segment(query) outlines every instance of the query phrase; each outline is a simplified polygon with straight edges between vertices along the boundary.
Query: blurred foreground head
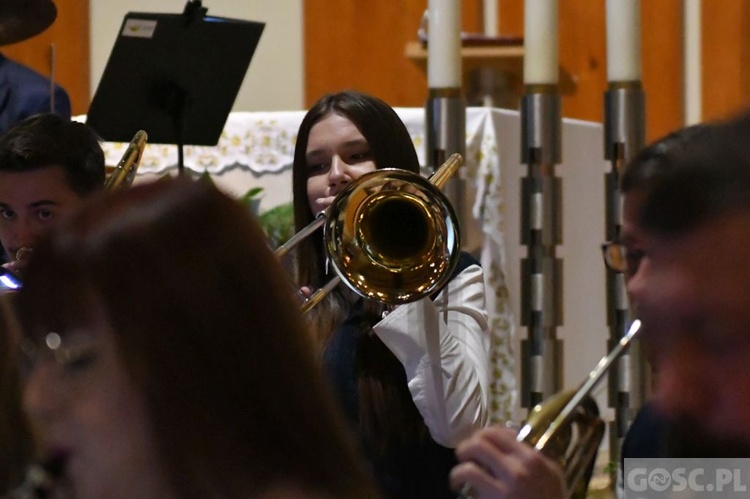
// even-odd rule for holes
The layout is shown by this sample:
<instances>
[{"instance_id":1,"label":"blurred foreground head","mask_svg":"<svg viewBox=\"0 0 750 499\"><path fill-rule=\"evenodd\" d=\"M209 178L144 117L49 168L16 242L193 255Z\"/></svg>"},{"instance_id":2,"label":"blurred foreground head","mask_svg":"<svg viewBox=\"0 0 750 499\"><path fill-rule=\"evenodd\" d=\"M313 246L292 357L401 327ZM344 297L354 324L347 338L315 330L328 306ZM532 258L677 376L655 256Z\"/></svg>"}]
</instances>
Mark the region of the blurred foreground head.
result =
<instances>
[{"instance_id":1,"label":"blurred foreground head","mask_svg":"<svg viewBox=\"0 0 750 499\"><path fill-rule=\"evenodd\" d=\"M143 185L92 200L75 216L55 229L34 253L18 296L19 316L24 335L23 400L41 458L62 453L67 461L63 484L79 497L262 497L267 493L294 490L306 497L373 497L317 366L310 340L280 269L259 226L239 203L225 196L208 183L179 179Z\"/></svg>"}]
</instances>

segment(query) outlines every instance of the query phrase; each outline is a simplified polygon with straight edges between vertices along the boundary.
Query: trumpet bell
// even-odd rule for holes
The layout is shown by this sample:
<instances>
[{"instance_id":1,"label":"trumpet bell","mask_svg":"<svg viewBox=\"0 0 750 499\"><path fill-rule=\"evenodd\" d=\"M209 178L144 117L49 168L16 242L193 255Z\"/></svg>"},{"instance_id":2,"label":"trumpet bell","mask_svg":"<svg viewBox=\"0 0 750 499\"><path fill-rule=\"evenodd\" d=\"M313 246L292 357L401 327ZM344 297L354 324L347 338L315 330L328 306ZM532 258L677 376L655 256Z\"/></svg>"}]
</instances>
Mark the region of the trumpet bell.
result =
<instances>
[{"instance_id":1,"label":"trumpet bell","mask_svg":"<svg viewBox=\"0 0 750 499\"><path fill-rule=\"evenodd\" d=\"M596 455L605 431L605 422L600 418L597 405L593 398L587 395L574 407L564 424L560 424L559 417L577 394L574 389L555 394L533 408L530 412L526 422L520 431L518 439L529 444L548 456L559 460L564 472L568 495L572 497L584 497Z\"/></svg>"},{"instance_id":2,"label":"trumpet bell","mask_svg":"<svg viewBox=\"0 0 750 499\"><path fill-rule=\"evenodd\" d=\"M567 391L554 395L532 409L526 424L520 430L517 440L529 443L537 450L558 459L564 470L567 484L568 497L585 497L590 476L593 468L598 448L604 434L605 424L599 416L598 407L590 395L592 390L617 359L622 355L641 331L641 320L635 320L626 333L609 353L603 357L577 390Z\"/></svg>"},{"instance_id":3,"label":"trumpet bell","mask_svg":"<svg viewBox=\"0 0 750 499\"><path fill-rule=\"evenodd\" d=\"M439 290L450 278L457 264L460 250L459 222L450 202L429 180L404 170L394 169L381 169L364 175L341 192L329 209L324 228L327 253L334 268L352 290L368 299L390 304L400 304L418 300Z\"/></svg>"}]
</instances>

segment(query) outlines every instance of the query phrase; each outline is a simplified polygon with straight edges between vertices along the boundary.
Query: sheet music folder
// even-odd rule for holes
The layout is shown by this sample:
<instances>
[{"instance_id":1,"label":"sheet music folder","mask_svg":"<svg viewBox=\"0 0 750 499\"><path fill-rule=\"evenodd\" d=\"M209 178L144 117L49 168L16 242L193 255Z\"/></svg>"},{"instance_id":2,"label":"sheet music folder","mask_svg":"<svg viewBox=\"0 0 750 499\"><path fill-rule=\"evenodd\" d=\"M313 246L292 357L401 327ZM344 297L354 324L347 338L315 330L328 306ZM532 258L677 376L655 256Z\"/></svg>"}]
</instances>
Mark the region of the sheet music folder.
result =
<instances>
[{"instance_id":1,"label":"sheet music folder","mask_svg":"<svg viewBox=\"0 0 750 499\"><path fill-rule=\"evenodd\" d=\"M130 13L126 15L87 114L87 122L104 141L129 142L138 130L146 130L149 143L203 145L212 146L217 144L261 36L265 23L207 16L205 7L189 15L187 7L184 14Z\"/></svg>"}]
</instances>

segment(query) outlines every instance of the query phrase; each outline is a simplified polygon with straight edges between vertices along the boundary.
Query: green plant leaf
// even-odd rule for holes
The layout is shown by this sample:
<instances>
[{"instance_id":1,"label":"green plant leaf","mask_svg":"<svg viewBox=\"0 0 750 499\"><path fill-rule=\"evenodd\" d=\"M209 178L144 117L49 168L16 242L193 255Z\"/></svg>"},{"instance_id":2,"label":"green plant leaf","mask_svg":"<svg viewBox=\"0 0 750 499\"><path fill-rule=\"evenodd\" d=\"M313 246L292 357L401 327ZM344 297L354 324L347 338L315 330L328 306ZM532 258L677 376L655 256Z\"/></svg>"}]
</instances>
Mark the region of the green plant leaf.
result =
<instances>
[{"instance_id":1,"label":"green plant leaf","mask_svg":"<svg viewBox=\"0 0 750 499\"><path fill-rule=\"evenodd\" d=\"M294 223L293 206L291 202L274 207L261 214L258 218L260 224L267 236L272 247L275 248L281 245L294 235Z\"/></svg>"},{"instance_id":2,"label":"green plant leaf","mask_svg":"<svg viewBox=\"0 0 750 499\"><path fill-rule=\"evenodd\" d=\"M213 185L214 183L212 178L210 174L207 170L203 170L205 171L200 175L199 179Z\"/></svg>"},{"instance_id":3,"label":"green plant leaf","mask_svg":"<svg viewBox=\"0 0 750 499\"><path fill-rule=\"evenodd\" d=\"M242 200L246 201L257 198L262 192L263 194L264 188L262 187L256 187L258 186L251 188L242 196L241 197Z\"/></svg>"}]
</instances>

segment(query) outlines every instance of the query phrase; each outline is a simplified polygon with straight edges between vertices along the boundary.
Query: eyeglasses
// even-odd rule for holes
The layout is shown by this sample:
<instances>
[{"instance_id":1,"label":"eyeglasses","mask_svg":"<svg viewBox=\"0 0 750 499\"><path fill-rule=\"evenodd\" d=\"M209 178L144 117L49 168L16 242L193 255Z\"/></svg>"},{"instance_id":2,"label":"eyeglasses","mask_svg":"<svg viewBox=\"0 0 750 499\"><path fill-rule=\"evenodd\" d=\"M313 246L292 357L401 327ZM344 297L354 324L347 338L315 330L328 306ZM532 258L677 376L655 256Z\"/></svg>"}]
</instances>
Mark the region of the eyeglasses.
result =
<instances>
[{"instance_id":1,"label":"eyeglasses","mask_svg":"<svg viewBox=\"0 0 750 499\"><path fill-rule=\"evenodd\" d=\"M607 268L613 272L618 273L628 273L630 266L628 263L628 254L625 246L618 242L609 241L601 245L604 262Z\"/></svg>"}]
</instances>

